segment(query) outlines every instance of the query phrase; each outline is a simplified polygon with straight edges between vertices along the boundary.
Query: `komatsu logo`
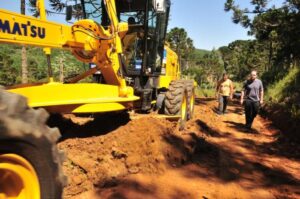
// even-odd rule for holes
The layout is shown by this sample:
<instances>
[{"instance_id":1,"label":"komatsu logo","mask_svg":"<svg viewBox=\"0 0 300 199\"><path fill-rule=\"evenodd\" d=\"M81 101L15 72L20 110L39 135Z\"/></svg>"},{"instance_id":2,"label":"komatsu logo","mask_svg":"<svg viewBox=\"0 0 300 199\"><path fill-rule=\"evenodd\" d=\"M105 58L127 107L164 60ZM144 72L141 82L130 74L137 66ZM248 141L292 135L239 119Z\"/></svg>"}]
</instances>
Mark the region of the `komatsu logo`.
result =
<instances>
[{"instance_id":1,"label":"komatsu logo","mask_svg":"<svg viewBox=\"0 0 300 199\"><path fill-rule=\"evenodd\" d=\"M26 24L15 22L13 24L8 21L9 20L4 20L0 19L0 32L17 35L24 36L29 36L33 38L39 37L40 39L44 39L46 34L45 29L46 28L39 27L32 25L31 24L28 20Z\"/></svg>"}]
</instances>

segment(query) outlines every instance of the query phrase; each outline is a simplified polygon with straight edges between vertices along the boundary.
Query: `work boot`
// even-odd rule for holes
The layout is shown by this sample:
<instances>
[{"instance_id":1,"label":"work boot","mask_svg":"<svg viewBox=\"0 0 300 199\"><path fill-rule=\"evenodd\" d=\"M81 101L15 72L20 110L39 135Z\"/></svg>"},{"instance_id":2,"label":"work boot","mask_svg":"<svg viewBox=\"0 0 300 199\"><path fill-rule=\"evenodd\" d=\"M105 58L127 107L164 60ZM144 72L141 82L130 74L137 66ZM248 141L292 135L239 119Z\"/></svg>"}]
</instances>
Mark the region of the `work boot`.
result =
<instances>
[{"instance_id":1,"label":"work boot","mask_svg":"<svg viewBox=\"0 0 300 199\"><path fill-rule=\"evenodd\" d=\"M247 130L252 130L252 126L251 128L252 125L250 124L246 124L245 127Z\"/></svg>"},{"instance_id":2,"label":"work boot","mask_svg":"<svg viewBox=\"0 0 300 199\"><path fill-rule=\"evenodd\" d=\"M219 115L223 115L223 112L219 111L217 111L218 116Z\"/></svg>"}]
</instances>

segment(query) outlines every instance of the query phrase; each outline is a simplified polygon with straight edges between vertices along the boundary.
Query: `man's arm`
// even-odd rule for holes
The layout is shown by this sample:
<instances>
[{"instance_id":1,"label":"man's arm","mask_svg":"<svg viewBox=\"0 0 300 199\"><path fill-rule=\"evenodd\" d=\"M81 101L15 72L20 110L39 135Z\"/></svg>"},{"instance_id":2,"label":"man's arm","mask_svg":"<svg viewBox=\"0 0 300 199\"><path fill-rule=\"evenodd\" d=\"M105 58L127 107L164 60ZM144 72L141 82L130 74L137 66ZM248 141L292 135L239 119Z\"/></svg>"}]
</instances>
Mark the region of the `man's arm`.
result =
<instances>
[{"instance_id":1,"label":"man's arm","mask_svg":"<svg viewBox=\"0 0 300 199\"><path fill-rule=\"evenodd\" d=\"M241 93L240 104L243 105L245 92L245 86L246 88L247 80L243 85L243 87Z\"/></svg>"},{"instance_id":2,"label":"man's arm","mask_svg":"<svg viewBox=\"0 0 300 199\"><path fill-rule=\"evenodd\" d=\"M263 104L264 100L263 101L264 95L264 93L263 89L260 93L260 104Z\"/></svg>"},{"instance_id":3,"label":"man's arm","mask_svg":"<svg viewBox=\"0 0 300 199\"><path fill-rule=\"evenodd\" d=\"M230 99L232 100L233 99L233 95L234 89L233 83L231 80L230 87Z\"/></svg>"},{"instance_id":4,"label":"man's arm","mask_svg":"<svg viewBox=\"0 0 300 199\"><path fill-rule=\"evenodd\" d=\"M259 95L260 94L259 98L260 96L260 104L263 104L264 100L263 97L264 99L264 89L262 83L261 84L260 91Z\"/></svg>"},{"instance_id":5,"label":"man's arm","mask_svg":"<svg viewBox=\"0 0 300 199\"><path fill-rule=\"evenodd\" d=\"M244 90L242 90L241 93L240 104L243 105L244 97Z\"/></svg>"}]
</instances>

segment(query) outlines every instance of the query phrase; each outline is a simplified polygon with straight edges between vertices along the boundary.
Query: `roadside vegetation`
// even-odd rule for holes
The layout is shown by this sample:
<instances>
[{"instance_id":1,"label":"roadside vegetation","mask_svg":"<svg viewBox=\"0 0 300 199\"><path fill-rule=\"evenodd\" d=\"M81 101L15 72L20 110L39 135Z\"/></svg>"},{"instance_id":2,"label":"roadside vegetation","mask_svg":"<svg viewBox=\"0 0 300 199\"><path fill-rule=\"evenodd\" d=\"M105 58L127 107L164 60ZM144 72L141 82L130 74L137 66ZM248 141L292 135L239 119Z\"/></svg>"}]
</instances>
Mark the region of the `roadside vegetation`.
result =
<instances>
[{"instance_id":1,"label":"roadside vegetation","mask_svg":"<svg viewBox=\"0 0 300 199\"><path fill-rule=\"evenodd\" d=\"M0 85L8 86L16 84L20 84L22 82L21 57L22 47L14 45L10 45L2 44L0 47ZM70 52L61 50L53 49L51 56L51 63L53 70L54 77L56 81L62 81L67 78L83 72L88 69L88 65L84 65L84 64L76 60ZM27 58L28 76L28 83L39 82L47 82L47 65L46 58L41 48L31 47L26 47Z\"/></svg>"}]
</instances>

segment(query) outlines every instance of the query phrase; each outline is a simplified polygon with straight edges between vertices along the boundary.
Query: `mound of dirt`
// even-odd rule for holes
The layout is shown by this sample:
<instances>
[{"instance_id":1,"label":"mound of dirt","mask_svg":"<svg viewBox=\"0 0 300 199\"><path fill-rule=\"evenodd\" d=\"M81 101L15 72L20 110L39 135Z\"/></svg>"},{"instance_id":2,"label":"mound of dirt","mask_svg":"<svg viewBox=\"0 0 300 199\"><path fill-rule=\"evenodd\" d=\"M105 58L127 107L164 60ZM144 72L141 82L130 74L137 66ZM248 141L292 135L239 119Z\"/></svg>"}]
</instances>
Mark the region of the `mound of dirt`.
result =
<instances>
[{"instance_id":1,"label":"mound of dirt","mask_svg":"<svg viewBox=\"0 0 300 199\"><path fill-rule=\"evenodd\" d=\"M67 156L67 160L64 165L64 170L69 179L69 185L65 188L64 197L69 198L80 193L96 188L110 186L116 183L116 179L127 175L140 173L147 174L159 174L165 171L168 165L180 165L186 163L186 155L181 151L182 146L178 143L178 150L175 150L173 145L176 133L176 123L161 119L157 119L150 116L146 116L141 118L133 120L124 126L120 127L106 135L102 135L100 130L98 135L94 134L94 136L82 138L66 138L58 145L60 149L64 150ZM70 126L72 121L77 122L82 125L82 119L68 116L69 120L67 122ZM84 133L84 128L80 130ZM105 123L97 126L105 125ZM97 128L96 124L93 128ZM115 118L109 118L112 120Z\"/></svg>"},{"instance_id":2,"label":"mound of dirt","mask_svg":"<svg viewBox=\"0 0 300 199\"><path fill-rule=\"evenodd\" d=\"M77 117L73 115L66 115L50 119L49 123L60 128L63 137L58 146L65 151L67 158L63 168L69 179L69 184L64 190L64 198L80 199L117 198L150 198L164 199L185 198L193 199L207 198L299 198L299 188L300 176L298 170L300 163L297 155L300 148L292 144L288 146L278 142L278 136L282 133L273 126L271 122L259 116L255 119L252 131L244 128L245 117L241 106L233 103L229 105L227 114L221 116L216 113L217 102L212 99L197 99L194 118L186 124L186 128L182 131L178 131L176 122L156 118L154 114L131 114L125 113L100 115L92 117Z\"/></svg>"}]
</instances>

